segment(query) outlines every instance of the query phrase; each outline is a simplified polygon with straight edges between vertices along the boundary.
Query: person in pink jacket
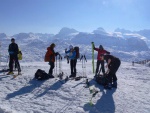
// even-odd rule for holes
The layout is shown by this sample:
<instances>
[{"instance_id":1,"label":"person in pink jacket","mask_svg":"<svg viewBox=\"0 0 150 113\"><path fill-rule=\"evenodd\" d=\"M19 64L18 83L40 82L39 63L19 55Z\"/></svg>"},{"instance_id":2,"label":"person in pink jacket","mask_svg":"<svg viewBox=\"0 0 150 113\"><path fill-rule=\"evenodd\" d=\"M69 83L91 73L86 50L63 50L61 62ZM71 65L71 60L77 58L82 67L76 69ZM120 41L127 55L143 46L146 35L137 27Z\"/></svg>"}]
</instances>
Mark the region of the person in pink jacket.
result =
<instances>
[{"instance_id":1,"label":"person in pink jacket","mask_svg":"<svg viewBox=\"0 0 150 113\"><path fill-rule=\"evenodd\" d=\"M94 50L98 52L97 58L97 62L96 69L95 76L97 76L99 69L100 64L101 65L101 69L100 72L102 69L103 76L105 74L104 61L105 60L101 59L100 55L101 57L101 54L110 54L110 52L106 51L101 44L99 47L100 48L96 48L94 44Z\"/></svg>"}]
</instances>

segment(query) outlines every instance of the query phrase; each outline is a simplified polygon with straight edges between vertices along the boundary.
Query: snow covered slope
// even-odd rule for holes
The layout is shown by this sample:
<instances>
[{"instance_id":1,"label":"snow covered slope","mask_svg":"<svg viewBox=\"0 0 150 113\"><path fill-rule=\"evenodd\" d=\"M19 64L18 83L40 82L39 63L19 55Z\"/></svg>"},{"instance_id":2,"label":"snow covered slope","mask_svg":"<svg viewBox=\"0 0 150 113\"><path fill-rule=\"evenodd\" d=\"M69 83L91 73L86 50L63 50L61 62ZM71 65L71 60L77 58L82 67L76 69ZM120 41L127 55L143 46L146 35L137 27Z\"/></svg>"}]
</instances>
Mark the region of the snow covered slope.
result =
<instances>
[{"instance_id":1,"label":"snow covered slope","mask_svg":"<svg viewBox=\"0 0 150 113\"><path fill-rule=\"evenodd\" d=\"M93 81L91 81L91 85L94 85L99 92L92 100L94 104L92 107L89 103L91 96L89 89L82 87L85 86L85 78L78 81L71 80L64 84L63 84L55 78L44 81L38 81L33 78L35 73L37 69L42 69L48 72L49 68L49 64L42 62L34 62L30 63L21 63L22 71L23 74L14 79L13 80L11 75L5 75L2 73L0 73L0 113L149 113L150 111L150 72L150 68L143 65L137 64L133 67L131 63L126 62L122 62L122 63L117 73L118 81L118 89L106 90L101 86L97 84ZM89 79L89 82L93 77L91 61L92 60L88 60L86 67L86 74ZM70 68L69 64L67 64L66 60L63 60L62 65L62 69L64 73L64 77L70 74ZM82 65L80 61L78 61L77 66L77 76L83 76L83 71ZM4 62L0 68L6 65ZM57 66L57 73L59 72L59 68ZM56 72L56 67L55 70Z\"/></svg>"}]
</instances>

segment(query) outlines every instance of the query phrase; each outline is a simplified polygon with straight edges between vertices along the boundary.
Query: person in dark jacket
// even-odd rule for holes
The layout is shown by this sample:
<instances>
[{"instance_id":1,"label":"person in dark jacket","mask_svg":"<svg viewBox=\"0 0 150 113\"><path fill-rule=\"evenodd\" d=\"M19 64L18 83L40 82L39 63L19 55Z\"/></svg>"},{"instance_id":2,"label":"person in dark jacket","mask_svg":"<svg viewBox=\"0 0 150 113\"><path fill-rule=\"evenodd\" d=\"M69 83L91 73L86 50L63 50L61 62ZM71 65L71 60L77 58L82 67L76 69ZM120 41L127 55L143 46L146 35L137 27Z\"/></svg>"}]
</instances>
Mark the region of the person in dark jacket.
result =
<instances>
[{"instance_id":1,"label":"person in dark jacket","mask_svg":"<svg viewBox=\"0 0 150 113\"><path fill-rule=\"evenodd\" d=\"M18 68L18 75L22 74L21 73L20 62L19 64L18 57L18 53L19 51L18 46L15 42L15 40L13 37L11 40L11 44L10 44L8 49L9 55L9 72L6 74L10 75L8 74L13 74L13 68L14 60Z\"/></svg>"},{"instance_id":2,"label":"person in dark jacket","mask_svg":"<svg viewBox=\"0 0 150 113\"><path fill-rule=\"evenodd\" d=\"M76 65L77 61L76 56L76 52L73 47L74 46L70 45L69 48L68 52L66 48L65 50L65 53L68 54L69 54L70 64L71 71L71 75L68 77L76 77Z\"/></svg>"},{"instance_id":3,"label":"person in dark jacket","mask_svg":"<svg viewBox=\"0 0 150 113\"><path fill-rule=\"evenodd\" d=\"M44 59L48 61L49 61L50 69L49 68L49 73L48 73L50 76L50 78L54 78L53 74L53 70L55 66L54 64L55 62L55 56L59 55L59 54L57 51L55 54L54 47L55 49L55 45L53 42L50 46L50 47L47 48L47 51L46 56L48 57L45 57L49 59Z\"/></svg>"},{"instance_id":4,"label":"person in dark jacket","mask_svg":"<svg viewBox=\"0 0 150 113\"><path fill-rule=\"evenodd\" d=\"M102 69L102 73L105 74L104 62L105 61L101 59L100 55L103 54L110 54L110 52L106 51L101 44L99 47L100 48L96 48L94 44L94 50L98 52L97 59L97 63L96 67L95 76L97 76L99 69L100 64L101 65L101 69L100 72Z\"/></svg>"},{"instance_id":5,"label":"person in dark jacket","mask_svg":"<svg viewBox=\"0 0 150 113\"><path fill-rule=\"evenodd\" d=\"M116 73L121 63L120 59L112 55L104 55L102 54L100 55L101 59L105 60L107 62L106 69L107 67L106 75L107 73L108 82L106 86L103 86L107 89L111 89L113 87L117 88L117 78Z\"/></svg>"}]
</instances>

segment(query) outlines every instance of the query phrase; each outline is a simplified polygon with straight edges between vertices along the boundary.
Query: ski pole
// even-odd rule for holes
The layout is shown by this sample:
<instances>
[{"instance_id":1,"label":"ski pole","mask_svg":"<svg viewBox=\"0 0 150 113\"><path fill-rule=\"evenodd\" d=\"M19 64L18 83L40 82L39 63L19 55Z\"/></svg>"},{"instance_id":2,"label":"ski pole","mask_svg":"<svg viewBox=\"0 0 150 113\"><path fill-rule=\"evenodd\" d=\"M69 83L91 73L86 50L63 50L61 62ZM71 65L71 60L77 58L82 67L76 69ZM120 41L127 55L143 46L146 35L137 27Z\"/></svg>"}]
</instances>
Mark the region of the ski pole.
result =
<instances>
[{"instance_id":1,"label":"ski pole","mask_svg":"<svg viewBox=\"0 0 150 113\"><path fill-rule=\"evenodd\" d=\"M102 66L101 66L99 71L97 75L100 75L101 69L102 71Z\"/></svg>"},{"instance_id":2,"label":"ski pole","mask_svg":"<svg viewBox=\"0 0 150 113\"><path fill-rule=\"evenodd\" d=\"M86 57L84 54L84 65L85 71L85 75L87 78L86 71L86 66L85 62L87 62Z\"/></svg>"},{"instance_id":3,"label":"ski pole","mask_svg":"<svg viewBox=\"0 0 150 113\"><path fill-rule=\"evenodd\" d=\"M57 75L57 55L56 57L56 77Z\"/></svg>"},{"instance_id":4,"label":"ski pole","mask_svg":"<svg viewBox=\"0 0 150 113\"><path fill-rule=\"evenodd\" d=\"M83 54L80 59L80 62L82 59L82 71L84 77L84 71L83 60Z\"/></svg>"}]
</instances>

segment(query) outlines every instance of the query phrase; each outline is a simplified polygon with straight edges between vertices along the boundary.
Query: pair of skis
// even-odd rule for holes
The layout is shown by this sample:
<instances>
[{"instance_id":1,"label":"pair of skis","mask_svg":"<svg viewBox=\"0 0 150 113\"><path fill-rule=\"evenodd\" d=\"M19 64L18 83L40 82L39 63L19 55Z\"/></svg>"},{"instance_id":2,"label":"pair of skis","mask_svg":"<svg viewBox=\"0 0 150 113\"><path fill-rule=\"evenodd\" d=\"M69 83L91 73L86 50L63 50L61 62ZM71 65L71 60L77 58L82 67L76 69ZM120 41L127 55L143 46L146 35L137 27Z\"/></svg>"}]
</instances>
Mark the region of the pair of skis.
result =
<instances>
[{"instance_id":1,"label":"pair of skis","mask_svg":"<svg viewBox=\"0 0 150 113\"><path fill-rule=\"evenodd\" d=\"M0 73L4 73L4 75L12 75L13 77L14 78L15 78L20 75L23 75L21 74L13 74L15 73L11 74L5 74L10 71L8 70L10 69L2 69L1 71L0 69Z\"/></svg>"}]
</instances>

